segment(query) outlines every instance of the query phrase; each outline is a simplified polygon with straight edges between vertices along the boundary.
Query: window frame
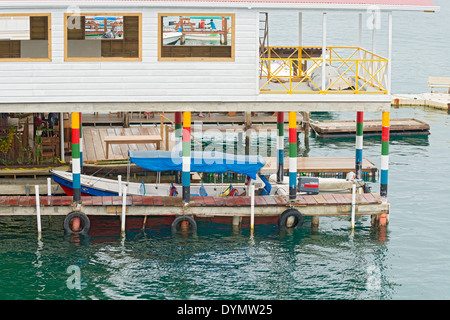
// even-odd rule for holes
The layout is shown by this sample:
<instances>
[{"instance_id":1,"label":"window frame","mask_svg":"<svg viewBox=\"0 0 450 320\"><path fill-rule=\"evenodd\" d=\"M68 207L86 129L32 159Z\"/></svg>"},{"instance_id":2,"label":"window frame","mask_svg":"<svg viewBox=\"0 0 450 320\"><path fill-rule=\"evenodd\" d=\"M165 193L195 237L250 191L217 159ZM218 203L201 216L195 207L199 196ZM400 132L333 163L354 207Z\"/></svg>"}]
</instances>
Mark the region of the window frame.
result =
<instances>
[{"instance_id":1,"label":"window frame","mask_svg":"<svg viewBox=\"0 0 450 320\"><path fill-rule=\"evenodd\" d=\"M0 58L0 63L3 62L52 62L52 38L51 13L0 13L0 17L14 17L18 16L39 17L47 17L47 34L48 40L47 38L48 58Z\"/></svg>"},{"instance_id":2,"label":"window frame","mask_svg":"<svg viewBox=\"0 0 450 320\"><path fill-rule=\"evenodd\" d=\"M235 62L235 13L193 13L186 12L182 13L158 13L158 61L222 61ZM162 57L163 42L162 41L163 30L162 25L162 17L166 16L228 16L232 18L231 26L232 30L231 37L231 57Z\"/></svg>"},{"instance_id":3,"label":"window frame","mask_svg":"<svg viewBox=\"0 0 450 320\"><path fill-rule=\"evenodd\" d=\"M64 13L64 61L68 62L79 61L142 61L142 13L134 12L109 12L105 13L101 12L91 13ZM69 16L138 16L138 28L139 32L138 43L138 57L74 57L68 57L68 39L67 20Z\"/></svg>"}]
</instances>

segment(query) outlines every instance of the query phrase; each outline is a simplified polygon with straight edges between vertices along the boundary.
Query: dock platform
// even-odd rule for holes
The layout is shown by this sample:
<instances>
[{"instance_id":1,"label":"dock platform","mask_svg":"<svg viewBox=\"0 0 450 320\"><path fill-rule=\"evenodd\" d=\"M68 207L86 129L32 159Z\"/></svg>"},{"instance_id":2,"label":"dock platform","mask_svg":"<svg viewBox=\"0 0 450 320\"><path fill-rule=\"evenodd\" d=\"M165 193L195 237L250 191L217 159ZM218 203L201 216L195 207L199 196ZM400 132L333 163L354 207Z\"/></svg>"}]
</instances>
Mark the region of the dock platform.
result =
<instances>
[{"instance_id":1,"label":"dock platform","mask_svg":"<svg viewBox=\"0 0 450 320\"><path fill-rule=\"evenodd\" d=\"M159 196L127 196L126 201L126 217L141 217L145 220L147 216L172 217L183 215L188 215L200 220L204 218L242 217L247 219L251 214L251 196L223 197L192 197L188 206L184 205L181 197ZM276 218L289 209L296 209L304 216L314 217L314 224L318 227L318 218L325 216L351 216L352 194L325 194L323 195L307 195L299 196L293 201L284 196L255 196L254 209L255 223L258 223L258 218ZM122 211L123 197L115 196L93 197L89 196L81 198L81 204L78 209L87 216L104 216L120 218ZM0 216L37 216L36 201L35 196L0 196ZM367 215L372 217L372 222L382 215L389 213L389 203L383 203L378 193L356 194L355 216ZM40 216L65 216L74 210L72 203L72 197L66 196L41 196L40 201Z\"/></svg>"},{"instance_id":2,"label":"dock platform","mask_svg":"<svg viewBox=\"0 0 450 320\"><path fill-rule=\"evenodd\" d=\"M392 107L409 106L422 106L449 111L450 113L450 93L434 93L412 94L398 94L392 96Z\"/></svg>"},{"instance_id":3,"label":"dock platform","mask_svg":"<svg viewBox=\"0 0 450 320\"><path fill-rule=\"evenodd\" d=\"M355 172L355 159L350 157L297 157L297 171L300 173L309 173L316 175L325 173L346 175L349 172ZM261 170L261 174L269 174L276 173L277 169L277 158L273 157L265 158L266 164ZM375 176L378 171L377 167L370 161L363 157L362 167L363 173L367 173L371 176ZM284 161L285 166L284 167L285 172L288 172L289 158L285 158Z\"/></svg>"},{"instance_id":4,"label":"dock platform","mask_svg":"<svg viewBox=\"0 0 450 320\"><path fill-rule=\"evenodd\" d=\"M311 122L310 126L315 133L317 137L322 138L351 137L356 137L356 120L329 120L321 122ZM390 119L390 135L429 135L430 125L420 120L412 118L410 119L404 118ZM377 119L373 120L364 120L364 136L381 136L382 130L382 121Z\"/></svg>"}]
</instances>

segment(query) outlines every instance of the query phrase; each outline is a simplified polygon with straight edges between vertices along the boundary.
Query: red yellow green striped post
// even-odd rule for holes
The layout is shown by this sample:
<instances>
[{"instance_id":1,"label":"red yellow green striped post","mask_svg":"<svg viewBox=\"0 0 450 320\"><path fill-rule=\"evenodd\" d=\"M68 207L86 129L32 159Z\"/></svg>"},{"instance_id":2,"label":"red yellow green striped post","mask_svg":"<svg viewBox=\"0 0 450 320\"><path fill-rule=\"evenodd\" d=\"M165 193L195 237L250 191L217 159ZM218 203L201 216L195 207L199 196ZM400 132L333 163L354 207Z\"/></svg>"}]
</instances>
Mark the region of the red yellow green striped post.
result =
<instances>
[{"instance_id":1,"label":"red yellow green striped post","mask_svg":"<svg viewBox=\"0 0 450 320\"><path fill-rule=\"evenodd\" d=\"M72 128L72 175L73 187L72 185L73 191L73 201L77 202L81 201L81 193L80 160L80 116L78 112L73 112L71 116Z\"/></svg>"},{"instance_id":2,"label":"red yellow green striped post","mask_svg":"<svg viewBox=\"0 0 450 320\"><path fill-rule=\"evenodd\" d=\"M363 120L364 112L357 112L356 131L356 146L355 163L355 167L356 179L362 179L362 173L363 141Z\"/></svg>"},{"instance_id":3,"label":"red yellow green striped post","mask_svg":"<svg viewBox=\"0 0 450 320\"><path fill-rule=\"evenodd\" d=\"M380 194L382 198L387 199L388 181L389 156L389 146L390 124L390 112L382 112L382 148L381 163L380 170L381 168L380 190Z\"/></svg>"},{"instance_id":4,"label":"red yellow green striped post","mask_svg":"<svg viewBox=\"0 0 450 320\"><path fill-rule=\"evenodd\" d=\"M297 121L296 112L289 112L289 199L296 199L297 187L297 128L296 130Z\"/></svg>"},{"instance_id":5,"label":"red yellow green striped post","mask_svg":"<svg viewBox=\"0 0 450 320\"><path fill-rule=\"evenodd\" d=\"M80 150L80 175L83 171L83 144L82 127L82 114L80 111L79 116L79 132L80 138L79 142Z\"/></svg>"},{"instance_id":6,"label":"red yellow green striped post","mask_svg":"<svg viewBox=\"0 0 450 320\"><path fill-rule=\"evenodd\" d=\"M191 155L191 138L190 140L191 132L191 112L183 112L183 122L182 145L182 193L183 203L190 203L190 177Z\"/></svg>"}]
</instances>

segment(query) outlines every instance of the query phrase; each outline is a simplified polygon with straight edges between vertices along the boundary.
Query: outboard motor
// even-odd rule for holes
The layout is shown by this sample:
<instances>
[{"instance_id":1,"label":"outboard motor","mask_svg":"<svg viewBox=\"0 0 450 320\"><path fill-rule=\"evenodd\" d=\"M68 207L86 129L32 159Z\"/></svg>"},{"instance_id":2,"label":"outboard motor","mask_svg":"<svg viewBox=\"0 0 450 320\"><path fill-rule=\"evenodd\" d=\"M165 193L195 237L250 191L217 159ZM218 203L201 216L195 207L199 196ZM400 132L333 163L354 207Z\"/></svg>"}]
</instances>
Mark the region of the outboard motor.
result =
<instances>
[{"instance_id":1,"label":"outboard motor","mask_svg":"<svg viewBox=\"0 0 450 320\"><path fill-rule=\"evenodd\" d=\"M306 192L306 194L313 195L319 194L319 178L317 177L299 177L298 180L298 191L301 192Z\"/></svg>"}]
</instances>

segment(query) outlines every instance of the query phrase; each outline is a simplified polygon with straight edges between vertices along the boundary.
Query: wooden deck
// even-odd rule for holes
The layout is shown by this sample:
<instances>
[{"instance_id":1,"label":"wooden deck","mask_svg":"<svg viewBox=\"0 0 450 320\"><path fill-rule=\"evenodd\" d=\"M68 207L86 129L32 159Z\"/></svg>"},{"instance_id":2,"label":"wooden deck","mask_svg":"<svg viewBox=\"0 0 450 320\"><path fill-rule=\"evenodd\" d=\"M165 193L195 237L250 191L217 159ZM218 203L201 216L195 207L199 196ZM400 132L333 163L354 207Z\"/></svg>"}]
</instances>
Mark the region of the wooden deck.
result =
<instances>
[{"instance_id":1,"label":"wooden deck","mask_svg":"<svg viewBox=\"0 0 450 320\"><path fill-rule=\"evenodd\" d=\"M328 120L330 121L316 122L311 122L311 127L318 137L324 138L341 137L354 137L356 134L356 120ZM430 126L426 123L417 119L390 119L390 135L414 135L418 134L429 135ZM373 135L381 135L382 129L382 125L381 120L364 120L364 136Z\"/></svg>"},{"instance_id":2,"label":"wooden deck","mask_svg":"<svg viewBox=\"0 0 450 320\"><path fill-rule=\"evenodd\" d=\"M202 217L227 216L249 216L251 200L250 196L222 197L192 197L188 206L184 206L181 197L157 196L128 196L126 200L127 215L142 216L150 215L157 216L177 215L186 214ZM326 216L347 215L351 213L352 194L325 194L323 195L309 195L299 196L291 202L286 196L255 196L255 216L278 216L288 208L295 207L305 216ZM81 211L88 215L118 216L122 213L122 197L117 196L95 197L82 197ZM0 196L0 215L11 216L36 215L36 198L32 196ZM389 203L382 203L379 193L356 194L356 215L378 215L389 212ZM41 196L40 201L40 215L66 215L73 210L71 206L73 197L65 196Z\"/></svg>"},{"instance_id":3,"label":"wooden deck","mask_svg":"<svg viewBox=\"0 0 450 320\"><path fill-rule=\"evenodd\" d=\"M297 157L297 168L298 172L311 173L342 173L344 174L355 171L355 159L349 157L347 158L343 157L339 158L321 157ZM277 169L277 158L273 157L265 158L266 164L261 171L262 174L267 174L276 173ZM368 160L364 158L362 163L363 171L375 175L378 170L374 164ZM287 173L289 169L289 158L284 158L284 169Z\"/></svg>"},{"instance_id":4,"label":"wooden deck","mask_svg":"<svg viewBox=\"0 0 450 320\"><path fill-rule=\"evenodd\" d=\"M142 144L115 144L110 146L109 151L108 158L107 157L105 137L110 136L124 136L153 135L160 135L159 131L157 127L132 127L128 128L112 127L83 127L83 161L102 161L107 159L119 160L128 159L128 150L140 150L144 151L149 150L155 150L156 148L154 143Z\"/></svg>"}]
</instances>

